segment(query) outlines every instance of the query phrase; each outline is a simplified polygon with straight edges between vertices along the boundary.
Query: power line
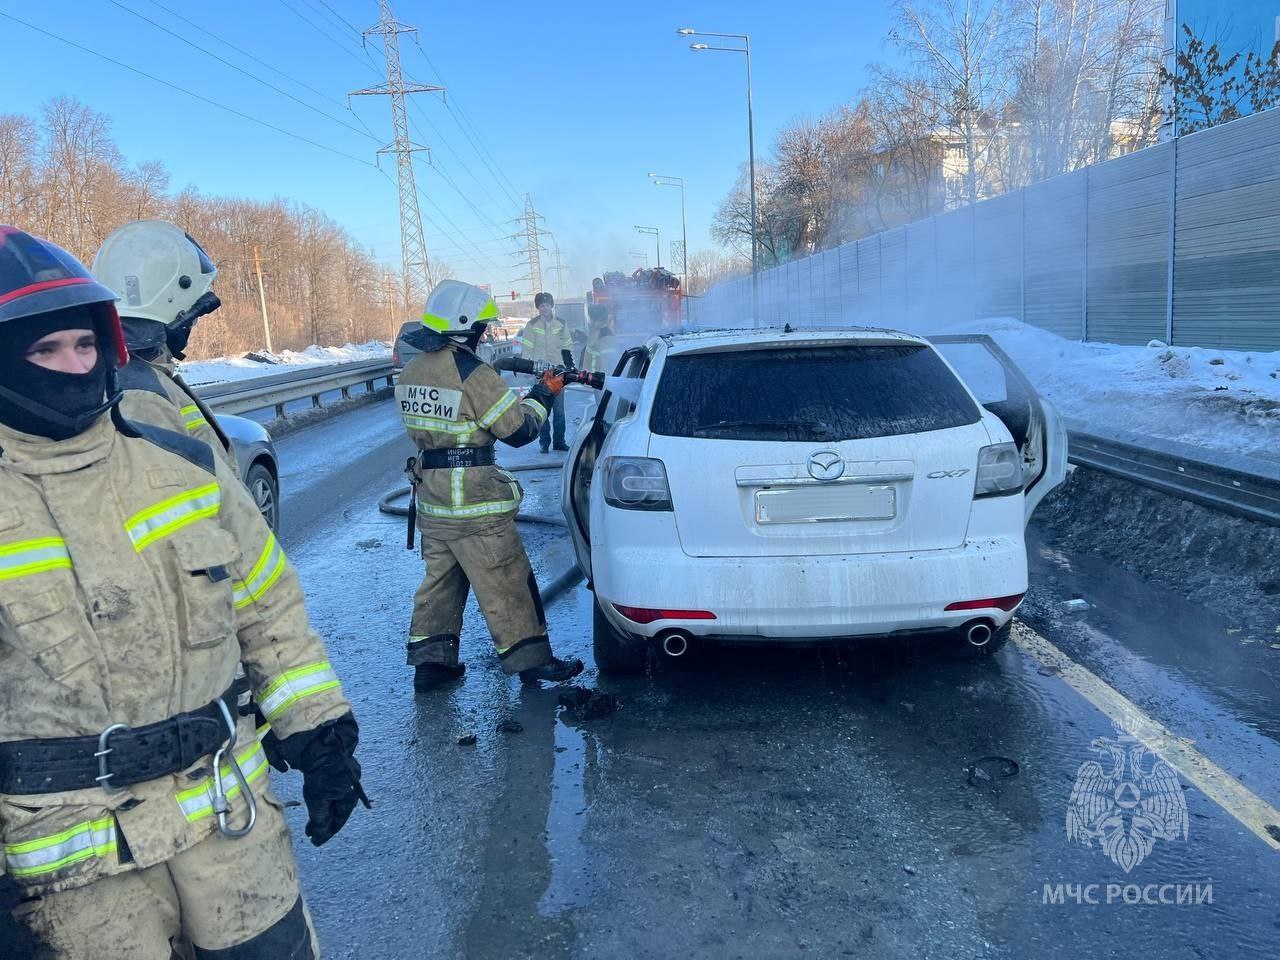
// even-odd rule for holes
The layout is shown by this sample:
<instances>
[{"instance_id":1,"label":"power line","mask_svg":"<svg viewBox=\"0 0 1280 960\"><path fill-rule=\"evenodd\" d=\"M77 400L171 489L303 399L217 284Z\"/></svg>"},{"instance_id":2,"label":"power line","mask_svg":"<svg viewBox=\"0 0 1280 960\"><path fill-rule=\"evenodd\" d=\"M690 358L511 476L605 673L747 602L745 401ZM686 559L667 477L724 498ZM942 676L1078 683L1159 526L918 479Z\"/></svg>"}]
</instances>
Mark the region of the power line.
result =
<instances>
[{"instance_id":1,"label":"power line","mask_svg":"<svg viewBox=\"0 0 1280 960\"><path fill-rule=\"evenodd\" d=\"M457 109L456 115L447 98L445 102L446 108L479 157L517 209L521 208L520 202L512 191L517 191L513 183L499 170L489 163L490 158L495 166L498 162L481 142L472 137L472 132L479 136L455 95L453 99ZM424 49L419 44L419 51L430 69L435 73L442 86L448 86L439 70ZM463 124L463 118L471 129L470 134ZM502 185L505 179L506 186ZM510 191L506 190L509 185Z\"/></svg>"},{"instance_id":2,"label":"power line","mask_svg":"<svg viewBox=\"0 0 1280 960\"><path fill-rule=\"evenodd\" d=\"M429 196L425 198L428 205L434 207L442 220L453 226L458 236L471 242L465 234L432 198ZM492 267L498 268L498 272L502 272L497 260L485 254L472 244L478 256L473 258L468 254L465 259L473 260L478 263L487 263ZM397 183L384 171L379 168L379 172L394 187ZM451 240L452 247L460 251L464 249L461 244ZM443 236L447 238L451 236L448 232L444 232L436 236ZM460 261L465 258L455 256L449 259Z\"/></svg>"},{"instance_id":3,"label":"power line","mask_svg":"<svg viewBox=\"0 0 1280 960\"><path fill-rule=\"evenodd\" d=\"M323 0L319 0L320 4L334 17L358 35L363 31L357 27L343 17L328 3Z\"/></svg>"},{"instance_id":4,"label":"power line","mask_svg":"<svg viewBox=\"0 0 1280 960\"><path fill-rule=\"evenodd\" d=\"M459 236L466 240L480 257L496 264L496 259L480 250L479 246L465 234L457 224L434 199L428 196L427 203L435 209L440 218L450 225ZM459 249L463 249L459 243Z\"/></svg>"},{"instance_id":5,"label":"power line","mask_svg":"<svg viewBox=\"0 0 1280 960\"><path fill-rule=\"evenodd\" d=\"M473 165L467 164L448 142L440 131L421 107L414 103L413 105L416 109L420 118L424 122L432 129L436 136L436 141L446 148L449 152L463 167L471 178L495 206L495 208L501 208L502 204L484 185L472 169Z\"/></svg>"},{"instance_id":6,"label":"power line","mask_svg":"<svg viewBox=\"0 0 1280 960\"><path fill-rule=\"evenodd\" d=\"M232 42L195 22L195 20L189 19L168 6L161 4L159 0L147 0L152 6L156 6L175 19L181 20L193 29L197 29L202 33L235 51L240 55L267 69L292 83L296 83L301 87L313 93L322 100L328 101L335 106L344 110L351 110L352 115L356 115L357 120L361 119L348 105L334 97L330 96L322 90L318 90L310 84L295 77L265 60L238 46Z\"/></svg>"},{"instance_id":7,"label":"power line","mask_svg":"<svg viewBox=\"0 0 1280 960\"><path fill-rule=\"evenodd\" d=\"M242 74L298 104L356 133L376 140L377 138L314 106L297 97L285 90L259 77L144 15L130 8L118 0L108 0L112 4L193 48Z\"/></svg>"},{"instance_id":8,"label":"power line","mask_svg":"<svg viewBox=\"0 0 1280 960\"><path fill-rule=\"evenodd\" d=\"M321 29L315 22L298 11L285 0L278 0L283 6L327 40L363 66L370 66L380 77L382 72L370 61L363 60L347 47L339 41L334 39L329 33Z\"/></svg>"},{"instance_id":9,"label":"power line","mask_svg":"<svg viewBox=\"0 0 1280 960\"><path fill-rule=\"evenodd\" d=\"M309 145L369 167L377 167L373 163L317 141L311 139L209 98L111 57L0 10L0 16L50 38L117 66L231 114Z\"/></svg>"}]
</instances>

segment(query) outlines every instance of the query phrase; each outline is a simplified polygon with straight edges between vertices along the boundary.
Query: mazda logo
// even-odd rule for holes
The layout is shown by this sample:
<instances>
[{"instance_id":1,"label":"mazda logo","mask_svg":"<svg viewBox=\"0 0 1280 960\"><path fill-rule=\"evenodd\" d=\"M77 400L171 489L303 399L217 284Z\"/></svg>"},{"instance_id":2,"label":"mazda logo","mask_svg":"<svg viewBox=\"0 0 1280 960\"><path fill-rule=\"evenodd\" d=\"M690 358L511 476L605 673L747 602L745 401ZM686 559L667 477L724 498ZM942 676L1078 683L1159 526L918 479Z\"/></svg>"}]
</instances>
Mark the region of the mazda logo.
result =
<instances>
[{"instance_id":1,"label":"mazda logo","mask_svg":"<svg viewBox=\"0 0 1280 960\"><path fill-rule=\"evenodd\" d=\"M808 460L807 466L809 474L815 479L821 481L834 481L840 479L845 473L845 462L839 454L832 451L821 451L811 455Z\"/></svg>"}]
</instances>

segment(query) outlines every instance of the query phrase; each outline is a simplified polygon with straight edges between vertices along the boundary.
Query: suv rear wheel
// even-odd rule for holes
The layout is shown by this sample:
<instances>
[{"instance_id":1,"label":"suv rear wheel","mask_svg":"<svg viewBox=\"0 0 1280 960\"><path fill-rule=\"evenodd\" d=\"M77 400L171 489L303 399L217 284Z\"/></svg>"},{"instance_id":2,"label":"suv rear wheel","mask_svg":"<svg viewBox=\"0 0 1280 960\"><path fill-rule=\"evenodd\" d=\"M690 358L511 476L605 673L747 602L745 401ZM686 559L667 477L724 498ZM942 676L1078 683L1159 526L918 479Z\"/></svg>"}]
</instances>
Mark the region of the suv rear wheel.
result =
<instances>
[{"instance_id":1,"label":"suv rear wheel","mask_svg":"<svg viewBox=\"0 0 1280 960\"><path fill-rule=\"evenodd\" d=\"M598 598L593 598L593 648L596 665L601 674L642 674L645 670L649 649L647 642L624 635L615 629L603 613Z\"/></svg>"}]
</instances>

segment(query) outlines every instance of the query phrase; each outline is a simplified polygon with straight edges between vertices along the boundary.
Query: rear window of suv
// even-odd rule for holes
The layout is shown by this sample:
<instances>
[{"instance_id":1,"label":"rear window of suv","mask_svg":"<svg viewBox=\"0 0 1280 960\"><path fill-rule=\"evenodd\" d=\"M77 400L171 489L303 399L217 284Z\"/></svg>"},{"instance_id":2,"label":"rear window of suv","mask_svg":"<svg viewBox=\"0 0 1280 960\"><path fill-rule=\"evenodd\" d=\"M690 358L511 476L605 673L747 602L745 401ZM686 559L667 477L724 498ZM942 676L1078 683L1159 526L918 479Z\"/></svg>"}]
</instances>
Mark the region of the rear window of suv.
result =
<instances>
[{"instance_id":1,"label":"rear window of suv","mask_svg":"<svg viewBox=\"0 0 1280 960\"><path fill-rule=\"evenodd\" d=\"M981 414L962 384L930 347L912 344L787 347L668 356L657 390L649 428L658 435L692 438L816 442L874 438L940 430L975 423Z\"/></svg>"}]
</instances>

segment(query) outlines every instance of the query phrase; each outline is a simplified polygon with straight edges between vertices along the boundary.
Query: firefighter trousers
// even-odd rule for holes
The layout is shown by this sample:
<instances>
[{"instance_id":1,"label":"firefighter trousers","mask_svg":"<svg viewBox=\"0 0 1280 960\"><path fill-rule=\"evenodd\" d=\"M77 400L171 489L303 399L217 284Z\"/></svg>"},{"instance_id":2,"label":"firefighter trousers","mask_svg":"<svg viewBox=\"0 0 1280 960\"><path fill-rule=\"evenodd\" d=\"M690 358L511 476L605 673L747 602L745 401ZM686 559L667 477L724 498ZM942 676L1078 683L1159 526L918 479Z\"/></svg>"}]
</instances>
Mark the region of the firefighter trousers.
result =
<instances>
[{"instance_id":1,"label":"firefighter trousers","mask_svg":"<svg viewBox=\"0 0 1280 960\"><path fill-rule=\"evenodd\" d=\"M89 884L19 904L13 913L62 960L171 960L172 956L206 960L315 960L319 955L314 930L301 893L287 825L275 803L259 799L257 824L247 837L232 840L216 834L156 866L101 878Z\"/></svg>"},{"instance_id":2,"label":"firefighter trousers","mask_svg":"<svg viewBox=\"0 0 1280 960\"><path fill-rule=\"evenodd\" d=\"M476 522L472 530L423 530L422 555L426 565L425 577L416 593L408 647L408 664L457 664L463 615L469 589L474 591L504 671L509 674L545 664L551 659L545 616L537 584L512 515Z\"/></svg>"}]
</instances>

